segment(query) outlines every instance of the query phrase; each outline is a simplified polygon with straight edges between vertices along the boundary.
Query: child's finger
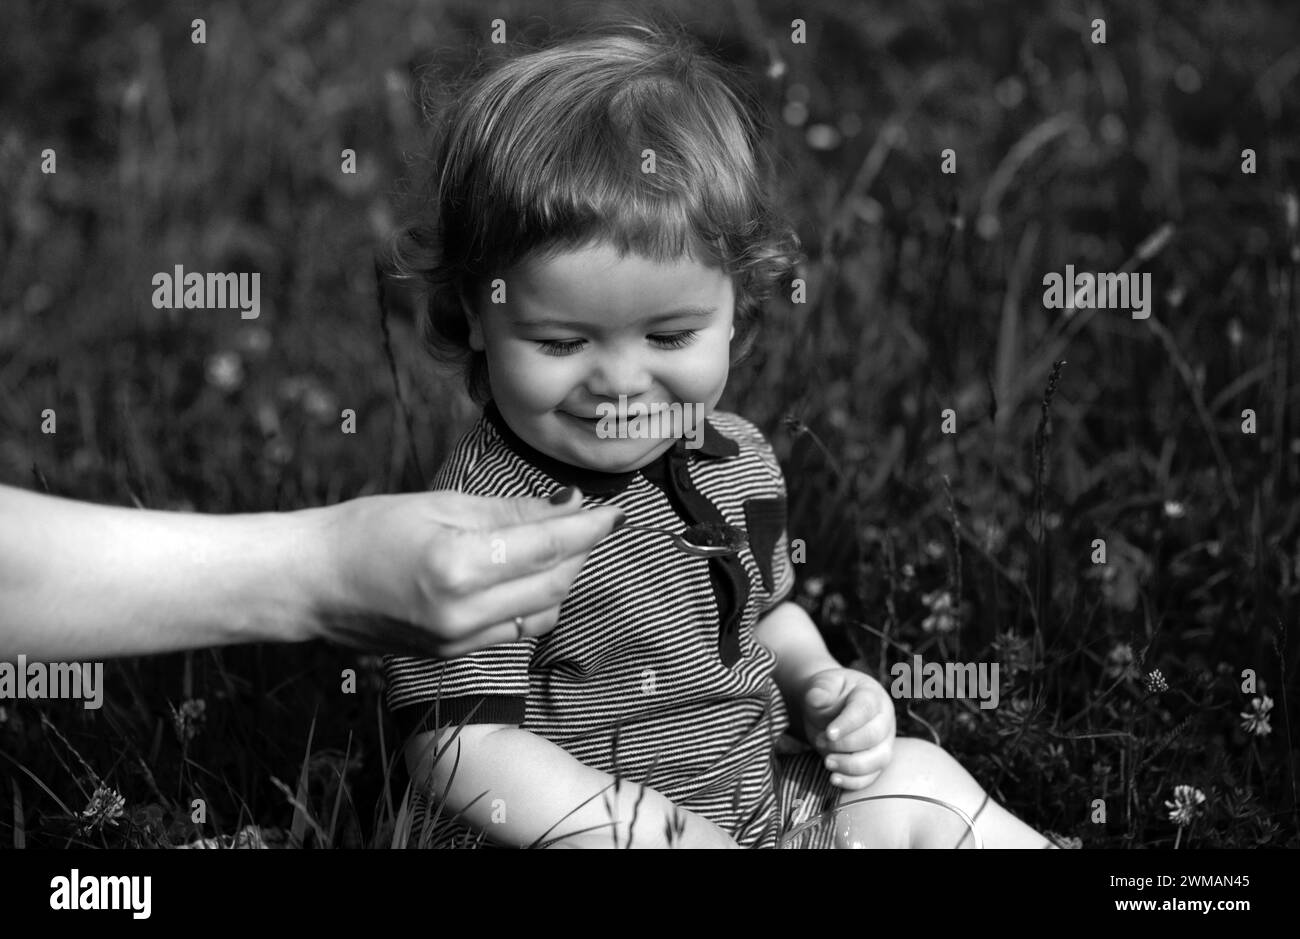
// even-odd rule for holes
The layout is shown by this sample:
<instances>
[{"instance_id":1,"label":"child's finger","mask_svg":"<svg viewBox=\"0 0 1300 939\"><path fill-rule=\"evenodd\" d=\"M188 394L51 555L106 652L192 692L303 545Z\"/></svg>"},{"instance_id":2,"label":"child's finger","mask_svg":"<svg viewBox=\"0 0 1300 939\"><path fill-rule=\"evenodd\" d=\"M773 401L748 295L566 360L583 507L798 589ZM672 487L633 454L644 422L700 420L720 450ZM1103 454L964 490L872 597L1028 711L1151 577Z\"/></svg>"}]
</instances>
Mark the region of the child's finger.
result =
<instances>
[{"instance_id":1,"label":"child's finger","mask_svg":"<svg viewBox=\"0 0 1300 939\"><path fill-rule=\"evenodd\" d=\"M863 688L855 688L849 695L847 700L837 716L826 727L825 734L828 741L832 744L837 743L839 739L867 723L876 716L878 710L870 692Z\"/></svg>"},{"instance_id":2,"label":"child's finger","mask_svg":"<svg viewBox=\"0 0 1300 939\"><path fill-rule=\"evenodd\" d=\"M816 742L819 750L825 754L836 753L853 753L869 750L883 743L894 735L894 724L891 713L880 712L864 724L849 731L832 740L825 734Z\"/></svg>"},{"instance_id":3,"label":"child's finger","mask_svg":"<svg viewBox=\"0 0 1300 939\"><path fill-rule=\"evenodd\" d=\"M850 754L836 754L827 758L824 763L831 776L832 784L845 789L858 789L867 785L888 765L892 758L892 741L867 751Z\"/></svg>"}]
</instances>

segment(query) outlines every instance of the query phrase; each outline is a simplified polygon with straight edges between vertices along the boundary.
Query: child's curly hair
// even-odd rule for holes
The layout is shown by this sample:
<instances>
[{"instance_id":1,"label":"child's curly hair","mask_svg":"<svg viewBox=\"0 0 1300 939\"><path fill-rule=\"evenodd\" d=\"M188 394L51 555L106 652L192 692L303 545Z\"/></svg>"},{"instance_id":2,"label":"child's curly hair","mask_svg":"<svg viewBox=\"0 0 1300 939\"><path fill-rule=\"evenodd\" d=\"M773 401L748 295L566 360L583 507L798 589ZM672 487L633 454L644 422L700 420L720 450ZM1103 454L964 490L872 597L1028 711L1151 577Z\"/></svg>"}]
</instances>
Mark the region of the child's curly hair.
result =
<instances>
[{"instance_id":1,"label":"child's curly hair","mask_svg":"<svg viewBox=\"0 0 1300 939\"><path fill-rule=\"evenodd\" d=\"M441 124L437 149L420 181L411 219L394 234L380 262L391 278L421 288L423 338L430 353L463 366L469 395L480 405L490 397L485 355L470 350L464 304L522 260L602 243L661 262L688 256L732 275L736 293L735 346L738 360L750 352L764 301L802 258L798 236L764 204L770 169L759 136L766 126L751 95L737 90L725 65L696 49L687 35L637 22L571 38L509 59L478 76L470 75L445 109L430 115ZM641 172L646 150L653 150L654 172Z\"/></svg>"}]
</instances>

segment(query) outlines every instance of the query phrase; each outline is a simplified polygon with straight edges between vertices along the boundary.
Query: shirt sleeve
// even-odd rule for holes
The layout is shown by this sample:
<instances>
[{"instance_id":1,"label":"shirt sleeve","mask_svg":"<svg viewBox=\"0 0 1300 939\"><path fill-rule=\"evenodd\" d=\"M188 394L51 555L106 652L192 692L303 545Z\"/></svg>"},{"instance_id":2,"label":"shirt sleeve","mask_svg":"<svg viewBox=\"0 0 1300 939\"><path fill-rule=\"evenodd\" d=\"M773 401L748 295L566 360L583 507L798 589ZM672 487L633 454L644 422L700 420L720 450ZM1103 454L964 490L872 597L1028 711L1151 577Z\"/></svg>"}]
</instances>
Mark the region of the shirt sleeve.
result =
<instances>
[{"instance_id":1,"label":"shirt sleeve","mask_svg":"<svg viewBox=\"0 0 1300 939\"><path fill-rule=\"evenodd\" d=\"M767 492L747 500L745 507L746 525L767 593L766 598L760 606L760 615L765 614L789 598L793 591L795 581L787 529L788 517L787 487L782 469L771 445L754 424L736 416L747 442L770 477Z\"/></svg>"},{"instance_id":2,"label":"shirt sleeve","mask_svg":"<svg viewBox=\"0 0 1300 939\"><path fill-rule=\"evenodd\" d=\"M391 655L384 656L385 700L404 741L414 734L449 725L472 724L523 724L529 684L529 667L537 641L533 636L518 641L498 644L458 658L445 660ZM504 463L486 443L482 420L455 447L431 483L430 489L459 491L477 495L494 495L495 471L504 472Z\"/></svg>"}]
</instances>

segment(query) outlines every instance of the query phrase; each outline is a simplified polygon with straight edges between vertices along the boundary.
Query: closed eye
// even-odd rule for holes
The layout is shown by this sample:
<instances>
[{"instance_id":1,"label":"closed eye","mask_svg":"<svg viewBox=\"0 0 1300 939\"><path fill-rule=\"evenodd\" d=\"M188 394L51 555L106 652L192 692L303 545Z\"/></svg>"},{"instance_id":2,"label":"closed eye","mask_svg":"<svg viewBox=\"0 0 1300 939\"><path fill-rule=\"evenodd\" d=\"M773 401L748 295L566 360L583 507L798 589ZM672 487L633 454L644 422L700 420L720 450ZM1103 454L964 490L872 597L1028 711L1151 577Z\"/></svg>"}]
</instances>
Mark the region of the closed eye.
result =
<instances>
[{"instance_id":1,"label":"closed eye","mask_svg":"<svg viewBox=\"0 0 1300 939\"><path fill-rule=\"evenodd\" d=\"M550 355L567 355L577 351L582 347L584 340L579 339L575 340L542 340L537 342L544 353Z\"/></svg>"},{"instance_id":2,"label":"closed eye","mask_svg":"<svg viewBox=\"0 0 1300 939\"><path fill-rule=\"evenodd\" d=\"M665 348L681 348L693 342L698 334L698 330L684 330L669 334L655 334L648 338Z\"/></svg>"},{"instance_id":3,"label":"closed eye","mask_svg":"<svg viewBox=\"0 0 1300 939\"><path fill-rule=\"evenodd\" d=\"M691 329L665 334L651 334L648 338L661 348L672 349L682 348L692 343L698 335L698 330ZM573 354L581 349L586 340L580 339L571 340L535 340L545 355L562 356Z\"/></svg>"}]
</instances>

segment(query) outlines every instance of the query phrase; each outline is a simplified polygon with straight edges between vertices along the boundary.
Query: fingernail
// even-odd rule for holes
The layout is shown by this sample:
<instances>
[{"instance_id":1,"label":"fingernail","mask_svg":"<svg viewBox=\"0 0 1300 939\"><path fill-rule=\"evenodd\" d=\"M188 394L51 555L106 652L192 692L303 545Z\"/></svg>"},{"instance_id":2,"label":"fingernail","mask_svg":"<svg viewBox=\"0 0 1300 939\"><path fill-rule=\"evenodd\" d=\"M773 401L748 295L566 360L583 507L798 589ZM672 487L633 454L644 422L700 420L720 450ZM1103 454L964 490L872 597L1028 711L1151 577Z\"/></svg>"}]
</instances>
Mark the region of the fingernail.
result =
<instances>
[{"instance_id":1,"label":"fingernail","mask_svg":"<svg viewBox=\"0 0 1300 939\"><path fill-rule=\"evenodd\" d=\"M577 491L575 487L570 486L561 489L551 495L548 500L550 504L558 506L569 503Z\"/></svg>"},{"instance_id":2,"label":"fingernail","mask_svg":"<svg viewBox=\"0 0 1300 939\"><path fill-rule=\"evenodd\" d=\"M836 770L838 766L837 762L833 759L828 759L825 764L827 770L832 771Z\"/></svg>"}]
</instances>

